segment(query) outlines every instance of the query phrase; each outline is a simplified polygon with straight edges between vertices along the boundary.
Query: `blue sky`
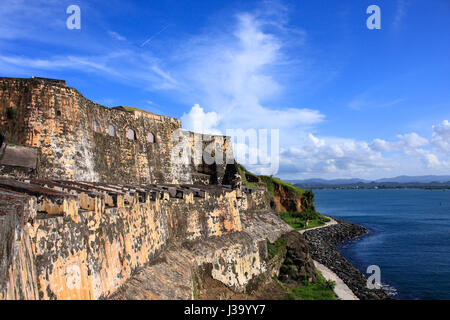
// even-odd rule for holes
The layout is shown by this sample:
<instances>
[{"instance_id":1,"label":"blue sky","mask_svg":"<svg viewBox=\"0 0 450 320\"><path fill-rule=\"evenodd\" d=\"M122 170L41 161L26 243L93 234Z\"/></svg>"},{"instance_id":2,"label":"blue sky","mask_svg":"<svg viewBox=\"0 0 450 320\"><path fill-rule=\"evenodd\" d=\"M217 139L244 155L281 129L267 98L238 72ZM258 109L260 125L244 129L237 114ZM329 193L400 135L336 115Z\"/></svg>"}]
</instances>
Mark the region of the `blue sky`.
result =
<instances>
[{"instance_id":1,"label":"blue sky","mask_svg":"<svg viewBox=\"0 0 450 320\"><path fill-rule=\"evenodd\" d=\"M446 174L450 171L450 23L450 2L445 0L329 1L119 1L3 0L0 5L0 76L22 77L37 76L64 79L88 98L106 106L128 105L181 119L185 128L197 131L226 133L226 129L280 129L280 167L276 175L283 178L298 179L315 177L328 178L376 178L399 175ZM381 8L381 30L369 30L366 26L366 8L374 3ZM81 8L81 30L66 29L66 8L73 3Z\"/></svg>"}]
</instances>

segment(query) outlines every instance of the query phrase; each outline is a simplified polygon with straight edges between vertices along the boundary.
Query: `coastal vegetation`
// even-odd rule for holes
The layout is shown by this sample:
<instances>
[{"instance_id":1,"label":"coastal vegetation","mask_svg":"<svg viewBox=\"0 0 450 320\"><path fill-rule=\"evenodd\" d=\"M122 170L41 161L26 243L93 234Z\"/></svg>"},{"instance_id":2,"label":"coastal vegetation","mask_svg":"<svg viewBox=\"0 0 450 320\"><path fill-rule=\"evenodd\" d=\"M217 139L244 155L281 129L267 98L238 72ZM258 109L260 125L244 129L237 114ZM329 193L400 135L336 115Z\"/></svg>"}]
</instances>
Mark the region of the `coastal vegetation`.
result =
<instances>
[{"instance_id":1,"label":"coastal vegetation","mask_svg":"<svg viewBox=\"0 0 450 320\"><path fill-rule=\"evenodd\" d=\"M256 175L247 170L242 164L238 164L238 169L240 174L242 178L242 182L245 186L252 187L258 187L265 186L270 194L275 197L275 191L277 186L280 186L286 189L289 195L294 196L303 196L310 197L311 191L307 191L301 188L295 186L278 178L272 176Z\"/></svg>"},{"instance_id":2,"label":"coastal vegetation","mask_svg":"<svg viewBox=\"0 0 450 320\"><path fill-rule=\"evenodd\" d=\"M292 300L336 300L336 296L334 292L335 283L324 278L320 271L314 268L309 271L307 266L302 264L303 257L297 256L300 251L297 246L301 246L305 245L293 239L296 239L292 236L283 236L272 243L267 240L268 255L272 265L279 266L279 275L271 278L282 293L283 299ZM307 250L303 252L307 255ZM296 247L297 250L291 250ZM271 291L278 291L273 289Z\"/></svg>"},{"instance_id":3,"label":"coastal vegetation","mask_svg":"<svg viewBox=\"0 0 450 320\"><path fill-rule=\"evenodd\" d=\"M330 219L315 211L307 210L309 211L297 212L280 212L280 217L293 228L298 231L316 227L321 226L330 221Z\"/></svg>"},{"instance_id":4,"label":"coastal vegetation","mask_svg":"<svg viewBox=\"0 0 450 320\"><path fill-rule=\"evenodd\" d=\"M255 182L251 182L248 180L257 181L258 181L258 177L252 173L247 170L244 166L238 163L237 165L239 173L241 177L243 185L248 186L246 187L251 187L255 188L258 187L256 183Z\"/></svg>"},{"instance_id":5,"label":"coastal vegetation","mask_svg":"<svg viewBox=\"0 0 450 320\"><path fill-rule=\"evenodd\" d=\"M287 290L289 299L296 300L336 300L337 298L334 292L335 282L333 281L327 280L322 276L321 272L317 270L317 283L304 282L300 285L290 288L286 288Z\"/></svg>"},{"instance_id":6,"label":"coastal vegetation","mask_svg":"<svg viewBox=\"0 0 450 320\"><path fill-rule=\"evenodd\" d=\"M281 260L284 260L286 253L287 242L284 238L279 238L273 243L268 242L267 244L269 259L272 259L276 257Z\"/></svg>"},{"instance_id":7,"label":"coastal vegetation","mask_svg":"<svg viewBox=\"0 0 450 320\"><path fill-rule=\"evenodd\" d=\"M334 292L335 282L333 281L327 280L322 276L321 272L317 270L317 283L306 282L294 284L286 284L281 281L275 276L274 279L277 283L286 293L286 299L289 300L338 300Z\"/></svg>"},{"instance_id":8,"label":"coastal vegetation","mask_svg":"<svg viewBox=\"0 0 450 320\"><path fill-rule=\"evenodd\" d=\"M314 203L314 193L310 190L304 190L280 179L272 176L256 175L250 172L242 165L238 163L238 169L242 178L242 182L245 186L254 188L259 187L265 187L270 195L273 199L280 216L282 219L296 230L302 230L324 225L324 224L331 220L317 212Z\"/></svg>"},{"instance_id":9,"label":"coastal vegetation","mask_svg":"<svg viewBox=\"0 0 450 320\"><path fill-rule=\"evenodd\" d=\"M238 169L241 176L243 185L253 188L266 188L274 208L278 211L281 219L298 231L323 225L331 220L316 211L314 204L314 192L302 189L280 179L272 176L256 175L250 172L242 165L238 163ZM319 271L313 267L311 271L315 276L311 277L305 277L307 272L305 268L298 264L298 261L289 254L289 249L293 244L284 238L280 238L272 243L268 241L267 244L268 256L272 263L279 266L279 277L273 277L274 283L280 292L282 299L295 300L336 300L337 298L334 292L335 283L331 281L326 280ZM271 291L278 291L273 287Z\"/></svg>"},{"instance_id":10,"label":"coastal vegetation","mask_svg":"<svg viewBox=\"0 0 450 320\"><path fill-rule=\"evenodd\" d=\"M286 259L288 242L284 238L280 238L273 243L267 242L269 259L276 262L282 262L279 277L273 277L274 280L284 293L284 299L291 300L336 300L336 296L334 292L335 282L331 281L325 279L319 270L315 269L316 277L314 281L303 280L299 280L298 275L299 271L297 266L291 263L290 259Z\"/></svg>"},{"instance_id":11,"label":"coastal vegetation","mask_svg":"<svg viewBox=\"0 0 450 320\"><path fill-rule=\"evenodd\" d=\"M278 178L270 176L258 176L261 182L265 184L269 192L273 197L275 194L275 190L277 185L281 186L286 189L289 195L292 196L302 196L307 192L303 189L297 187Z\"/></svg>"}]
</instances>

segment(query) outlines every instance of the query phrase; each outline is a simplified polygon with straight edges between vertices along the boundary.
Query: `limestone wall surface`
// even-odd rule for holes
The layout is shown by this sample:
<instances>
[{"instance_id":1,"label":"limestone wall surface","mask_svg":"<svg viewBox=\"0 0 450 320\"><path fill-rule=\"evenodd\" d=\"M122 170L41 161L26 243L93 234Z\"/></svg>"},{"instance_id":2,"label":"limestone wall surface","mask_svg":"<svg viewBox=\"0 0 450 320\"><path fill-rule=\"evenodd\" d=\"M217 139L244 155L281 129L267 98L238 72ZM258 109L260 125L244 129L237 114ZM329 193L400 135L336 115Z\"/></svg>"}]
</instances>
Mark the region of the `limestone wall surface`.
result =
<instances>
[{"instance_id":1,"label":"limestone wall surface","mask_svg":"<svg viewBox=\"0 0 450 320\"><path fill-rule=\"evenodd\" d=\"M194 183L193 177L198 173L205 173L213 183L221 183L226 171L226 165L215 166L198 164L191 162L178 162L180 142L173 133L181 130L180 120L128 107L108 108L95 103L85 98L76 90L66 85L65 81L39 78L22 79L16 78L0 78L0 130L8 143L39 148L39 161L36 176L43 178L62 178L75 180L117 183ZM233 159L231 144L223 137L214 135L211 145L218 148L216 153L231 154L230 159ZM188 132L185 144L193 143L193 136L204 137Z\"/></svg>"},{"instance_id":2,"label":"limestone wall surface","mask_svg":"<svg viewBox=\"0 0 450 320\"><path fill-rule=\"evenodd\" d=\"M36 212L36 199L31 196L10 191L11 190L0 189L0 299L16 300L23 299L38 300L38 293L36 279L36 270L33 255L31 240L29 236L30 226L29 222L34 219Z\"/></svg>"},{"instance_id":3,"label":"limestone wall surface","mask_svg":"<svg viewBox=\"0 0 450 320\"><path fill-rule=\"evenodd\" d=\"M9 179L0 179L0 185L8 189L0 190L0 222L2 242L0 294L1 299L96 299L108 297L121 287L134 273L156 258L172 244L189 243L201 243L235 233L242 233L242 226L237 204L236 190L213 187L203 190L191 187L155 186L147 188L132 188L114 185L96 185L87 183L35 180L28 183ZM240 271L232 276L238 278L226 281L239 287L245 285L244 272L250 277L257 273L261 265L249 274L252 259L259 259L259 251L251 249L254 244L232 244L216 239L216 248L206 246L201 252L205 256L200 262L209 261L220 265L217 277L226 277L228 264L240 264ZM217 254L218 248L227 247L223 254ZM223 258L229 263L221 263Z\"/></svg>"},{"instance_id":4,"label":"limestone wall surface","mask_svg":"<svg viewBox=\"0 0 450 320\"><path fill-rule=\"evenodd\" d=\"M26 79L0 78L0 299L195 299L196 285L202 277L212 278L237 291L245 291L276 272L267 255L267 241L272 242L292 230L271 208L271 199L266 189L241 187L237 167L233 162L232 143L225 137L183 132L179 120L125 107L110 109L89 101L63 81L37 78ZM217 160L206 159L201 150L205 150ZM177 161L193 154L193 162Z\"/></svg>"}]
</instances>

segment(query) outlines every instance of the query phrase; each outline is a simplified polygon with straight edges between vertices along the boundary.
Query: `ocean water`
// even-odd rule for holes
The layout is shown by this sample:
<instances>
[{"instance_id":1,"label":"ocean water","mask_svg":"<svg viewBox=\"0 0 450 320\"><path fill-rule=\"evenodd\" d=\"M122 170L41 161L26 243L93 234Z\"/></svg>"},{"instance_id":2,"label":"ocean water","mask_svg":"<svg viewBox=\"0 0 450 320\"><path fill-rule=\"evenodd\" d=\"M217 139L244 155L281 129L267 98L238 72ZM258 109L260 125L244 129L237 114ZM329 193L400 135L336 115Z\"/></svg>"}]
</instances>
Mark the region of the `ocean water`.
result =
<instances>
[{"instance_id":1,"label":"ocean water","mask_svg":"<svg viewBox=\"0 0 450 320\"><path fill-rule=\"evenodd\" d=\"M370 234L355 241L349 241L340 247L341 253L365 275L369 265L379 265L381 272L381 282L391 293L395 297L401 299L450 299L450 190L394 189L348 190L318 190L313 190L315 194L315 203L318 211L325 215L334 216L366 227L371 230Z\"/></svg>"}]
</instances>

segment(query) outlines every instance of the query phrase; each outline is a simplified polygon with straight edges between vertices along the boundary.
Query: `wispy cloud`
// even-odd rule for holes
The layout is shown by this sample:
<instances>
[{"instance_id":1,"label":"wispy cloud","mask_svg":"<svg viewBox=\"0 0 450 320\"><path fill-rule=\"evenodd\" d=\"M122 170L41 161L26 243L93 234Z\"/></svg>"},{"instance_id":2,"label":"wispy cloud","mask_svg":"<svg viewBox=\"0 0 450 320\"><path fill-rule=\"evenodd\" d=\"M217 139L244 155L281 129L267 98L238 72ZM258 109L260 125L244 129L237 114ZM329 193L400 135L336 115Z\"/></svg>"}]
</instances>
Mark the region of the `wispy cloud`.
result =
<instances>
[{"instance_id":1,"label":"wispy cloud","mask_svg":"<svg viewBox=\"0 0 450 320\"><path fill-rule=\"evenodd\" d=\"M9 1L0 1L0 39L21 39L25 38L30 39L35 38L37 39L42 38L42 30L55 30L60 24L63 28L65 20L64 11L59 15L56 14L61 7L61 2L56 0L42 1L9 0ZM45 21L45 24L40 24L40 31L36 27L36 23L40 23Z\"/></svg>"},{"instance_id":2,"label":"wispy cloud","mask_svg":"<svg viewBox=\"0 0 450 320\"><path fill-rule=\"evenodd\" d=\"M77 69L86 72L91 72L93 71L116 76L120 78L122 75L106 65L108 64L105 62L114 57L117 57L117 54L109 56L96 57L82 56L55 56L47 59L35 58L30 58L14 56L8 56L0 55L0 66L9 67L26 68L29 70L51 70L70 69L74 70Z\"/></svg>"},{"instance_id":3,"label":"wispy cloud","mask_svg":"<svg viewBox=\"0 0 450 320\"><path fill-rule=\"evenodd\" d=\"M113 38L120 41L125 41L126 39L127 38L114 31L108 31L108 34Z\"/></svg>"},{"instance_id":4,"label":"wispy cloud","mask_svg":"<svg viewBox=\"0 0 450 320\"><path fill-rule=\"evenodd\" d=\"M394 30L398 30L400 28L403 21L406 16L406 12L407 4L405 0L397 0L396 5L396 10L392 26Z\"/></svg>"},{"instance_id":5,"label":"wispy cloud","mask_svg":"<svg viewBox=\"0 0 450 320\"><path fill-rule=\"evenodd\" d=\"M283 74L288 69L302 68L298 60L292 60L285 54L284 50L289 37L298 37L298 32L285 34L288 28L284 28L284 19L277 20L277 16L267 19L267 10L263 20L259 15L251 13L239 13L235 18L236 23L229 32L203 35L190 40L181 51L185 60L184 67L179 73L179 77L189 84L191 90L195 93L195 97L206 110L214 112L220 115L220 121L216 127L224 133L225 129L238 128L279 128L282 132L284 143L291 139L297 134L321 122L325 117L319 110L300 106L296 108L285 108L270 103L281 94L289 84L280 80L278 74Z\"/></svg>"},{"instance_id":6,"label":"wispy cloud","mask_svg":"<svg viewBox=\"0 0 450 320\"><path fill-rule=\"evenodd\" d=\"M407 100L404 98L399 98L388 100L384 99L380 99L377 95L378 94L371 91L366 91L356 96L349 102L347 106L351 109L356 110L364 110L378 108L388 108L403 102Z\"/></svg>"}]
</instances>

